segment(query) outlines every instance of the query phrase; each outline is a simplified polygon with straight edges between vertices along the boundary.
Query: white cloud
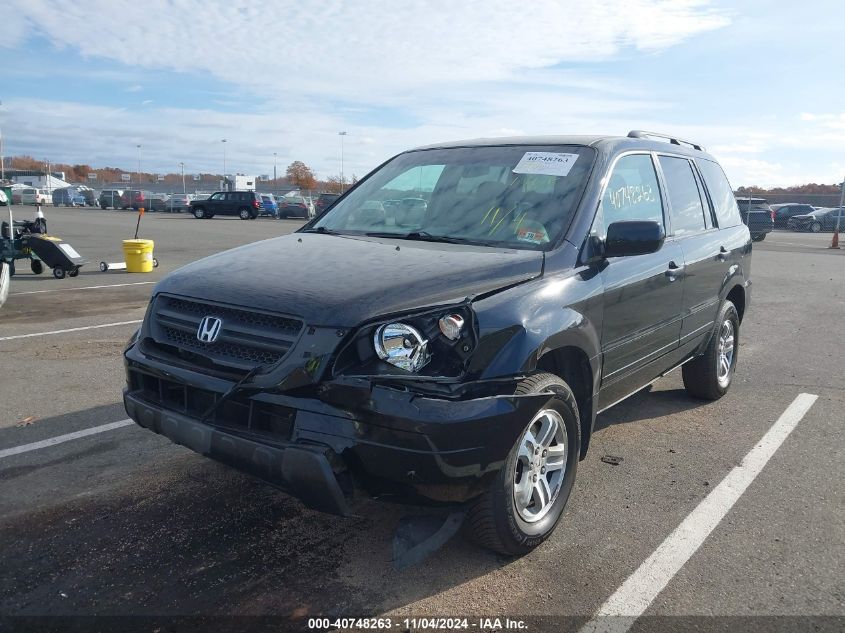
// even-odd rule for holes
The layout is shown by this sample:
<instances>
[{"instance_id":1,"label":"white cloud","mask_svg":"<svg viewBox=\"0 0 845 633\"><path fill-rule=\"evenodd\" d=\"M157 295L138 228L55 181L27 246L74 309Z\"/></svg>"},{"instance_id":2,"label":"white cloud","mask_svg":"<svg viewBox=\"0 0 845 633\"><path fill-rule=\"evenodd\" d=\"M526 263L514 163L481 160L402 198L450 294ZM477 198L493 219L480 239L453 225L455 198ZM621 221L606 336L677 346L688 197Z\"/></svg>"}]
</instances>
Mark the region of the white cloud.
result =
<instances>
[{"instance_id":1,"label":"white cloud","mask_svg":"<svg viewBox=\"0 0 845 633\"><path fill-rule=\"evenodd\" d=\"M135 84L129 86L125 88L125 92L129 92L131 93L135 92L139 92L143 90L143 86L139 84Z\"/></svg>"}]
</instances>

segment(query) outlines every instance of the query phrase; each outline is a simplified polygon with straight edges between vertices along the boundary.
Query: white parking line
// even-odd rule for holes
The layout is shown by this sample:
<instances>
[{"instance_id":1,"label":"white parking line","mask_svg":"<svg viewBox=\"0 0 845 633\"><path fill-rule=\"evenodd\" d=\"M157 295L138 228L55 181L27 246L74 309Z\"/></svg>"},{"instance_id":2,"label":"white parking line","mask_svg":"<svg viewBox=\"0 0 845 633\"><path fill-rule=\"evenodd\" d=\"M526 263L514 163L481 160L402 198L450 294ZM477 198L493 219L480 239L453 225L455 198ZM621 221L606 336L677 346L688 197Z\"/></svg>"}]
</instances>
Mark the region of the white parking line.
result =
<instances>
[{"instance_id":1,"label":"white parking line","mask_svg":"<svg viewBox=\"0 0 845 633\"><path fill-rule=\"evenodd\" d=\"M818 395L801 393L789 406L758 443L743 459L741 463L730 472L616 591L599 609L590 621L581 628L579 633L625 633L697 550L749 486L815 402Z\"/></svg>"},{"instance_id":2,"label":"white parking line","mask_svg":"<svg viewBox=\"0 0 845 633\"><path fill-rule=\"evenodd\" d=\"M0 450L0 459L52 446L69 441L93 435L134 424L133 420L129 419L125 419L120 421L110 423L54 437L40 441Z\"/></svg>"},{"instance_id":3,"label":"white parking line","mask_svg":"<svg viewBox=\"0 0 845 633\"><path fill-rule=\"evenodd\" d=\"M101 289L122 287L153 284L157 281L143 281L141 282L136 282L116 284L81 287L61 288L39 290L10 293L10 296L18 296L45 293L58 292L77 291L82 290Z\"/></svg>"},{"instance_id":4,"label":"white parking line","mask_svg":"<svg viewBox=\"0 0 845 633\"><path fill-rule=\"evenodd\" d=\"M35 333L8 336L0 337L0 341L20 339L36 337L50 335L67 333L94 329L142 323L141 319L137 320L118 322L73 328Z\"/></svg>"}]
</instances>

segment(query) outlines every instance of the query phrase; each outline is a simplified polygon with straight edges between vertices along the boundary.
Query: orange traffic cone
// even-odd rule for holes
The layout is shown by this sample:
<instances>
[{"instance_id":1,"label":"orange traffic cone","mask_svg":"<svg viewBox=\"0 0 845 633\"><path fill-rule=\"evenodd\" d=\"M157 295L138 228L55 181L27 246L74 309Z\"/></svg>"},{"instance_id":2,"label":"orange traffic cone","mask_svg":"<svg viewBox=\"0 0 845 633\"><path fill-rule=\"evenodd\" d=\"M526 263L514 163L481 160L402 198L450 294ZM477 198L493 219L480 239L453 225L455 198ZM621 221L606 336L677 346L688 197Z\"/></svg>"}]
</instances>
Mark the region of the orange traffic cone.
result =
<instances>
[{"instance_id":1,"label":"orange traffic cone","mask_svg":"<svg viewBox=\"0 0 845 633\"><path fill-rule=\"evenodd\" d=\"M838 229L835 229L833 235L832 241L830 246L828 247L831 249L838 249L840 248L839 243L839 233Z\"/></svg>"}]
</instances>

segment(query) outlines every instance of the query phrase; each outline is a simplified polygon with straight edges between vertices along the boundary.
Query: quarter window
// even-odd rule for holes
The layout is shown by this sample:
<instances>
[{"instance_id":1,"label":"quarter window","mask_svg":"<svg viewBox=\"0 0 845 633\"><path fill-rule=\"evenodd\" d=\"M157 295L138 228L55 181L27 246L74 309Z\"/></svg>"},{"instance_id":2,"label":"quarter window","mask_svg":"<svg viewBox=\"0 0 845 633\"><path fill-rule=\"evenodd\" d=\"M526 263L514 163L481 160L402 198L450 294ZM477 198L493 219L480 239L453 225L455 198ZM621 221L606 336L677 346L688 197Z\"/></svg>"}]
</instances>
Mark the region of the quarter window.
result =
<instances>
[{"instance_id":1,"label":"quarter window","mask_svg":"<svg viewBox=\"0 0 845 633\"><path fill-rule=\"evenodd\" d=\"M666 180L667 196L669 200L674 234L680 236L705 230L704 210L699 189L690 163L688 159L660 155L659 160Z\"/></svg>"},{"instance_id":2,"label":"quarter window","mask_svg":"<svg viewBox=\"0 0 845 633\"><path fill-rule=\"evenodd\" d=\"M602 201L602 212L604 219L604 231L611 224L618 221L635 220L655 221L664 226L663 209L655 169L650 155L646 154L626 155L618 160L610 176Z\"/></svg>"}]
</instances>

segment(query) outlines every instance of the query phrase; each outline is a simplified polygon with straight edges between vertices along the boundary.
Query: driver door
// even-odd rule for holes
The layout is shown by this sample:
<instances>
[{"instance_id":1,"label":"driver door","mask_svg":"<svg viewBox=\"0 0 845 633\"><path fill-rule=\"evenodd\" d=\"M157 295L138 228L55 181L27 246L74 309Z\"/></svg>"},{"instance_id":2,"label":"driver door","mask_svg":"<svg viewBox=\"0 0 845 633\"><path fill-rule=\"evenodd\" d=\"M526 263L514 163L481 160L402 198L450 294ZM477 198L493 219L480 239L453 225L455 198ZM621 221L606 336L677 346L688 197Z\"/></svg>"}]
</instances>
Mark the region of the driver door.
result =
<instances>
[{"instance_id":1,"label":"driver door","mask_svg":"<svg viewBox=\"0 0 845 633\"><path fill-rule=\"evenodd\" d=\"M602 384L599 399L600 408L605 408L651 381L665 369L659 359L679 346L682 319L684 255L680 247L672 238L668 238L656 253L607 259L601 273L604 287L602 341ZM648 153L635 153L622 156L611 169L593 232L603 238L610 223L627 220L648 220L660 223L667 234L671 233L652 155Z\"/></svg>"}]
</instances>

